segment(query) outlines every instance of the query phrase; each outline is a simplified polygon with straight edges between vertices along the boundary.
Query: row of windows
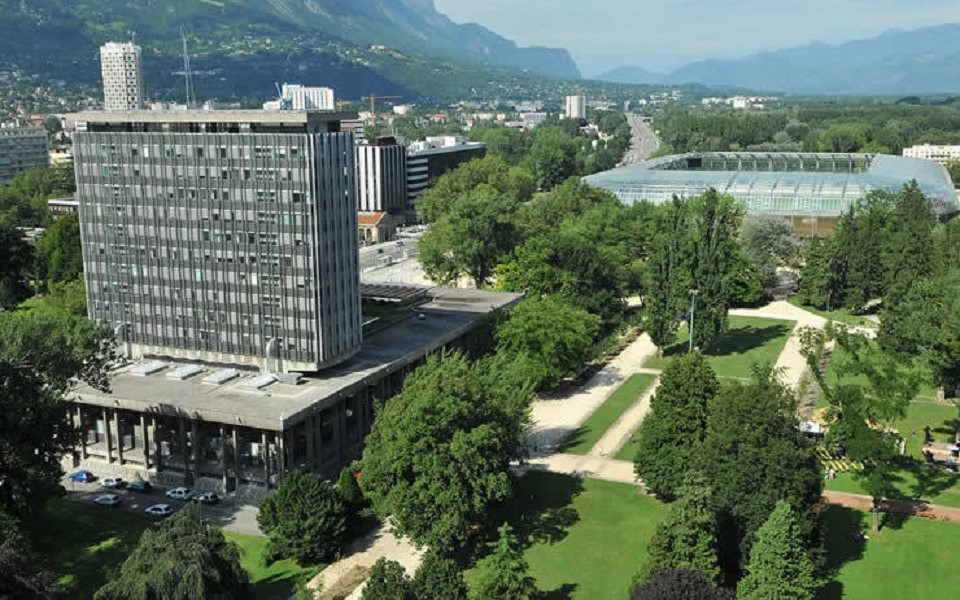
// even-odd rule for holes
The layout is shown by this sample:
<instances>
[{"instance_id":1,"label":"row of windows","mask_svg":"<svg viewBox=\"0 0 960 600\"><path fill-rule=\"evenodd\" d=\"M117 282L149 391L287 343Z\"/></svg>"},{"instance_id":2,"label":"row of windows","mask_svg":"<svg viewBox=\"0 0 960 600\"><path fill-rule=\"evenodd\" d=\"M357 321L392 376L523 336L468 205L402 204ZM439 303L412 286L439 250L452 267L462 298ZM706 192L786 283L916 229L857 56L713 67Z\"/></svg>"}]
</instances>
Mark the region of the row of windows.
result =
<instances>
[{"instance_id":1,"label":"row of windows","mask_svg":"<svg viewBox=\"0 0 960 600\"><path fill-rule=\"evenodd\" d=\"M277 146L273 145L265 146L203 146L178 144L168 145L144 145L132 146L101 143L98 148L100 157L110 157L177 158L209 158L232 159L271 158L296 158L306 155L305 150L295 146Z\"/></svg>"}]
</instances>

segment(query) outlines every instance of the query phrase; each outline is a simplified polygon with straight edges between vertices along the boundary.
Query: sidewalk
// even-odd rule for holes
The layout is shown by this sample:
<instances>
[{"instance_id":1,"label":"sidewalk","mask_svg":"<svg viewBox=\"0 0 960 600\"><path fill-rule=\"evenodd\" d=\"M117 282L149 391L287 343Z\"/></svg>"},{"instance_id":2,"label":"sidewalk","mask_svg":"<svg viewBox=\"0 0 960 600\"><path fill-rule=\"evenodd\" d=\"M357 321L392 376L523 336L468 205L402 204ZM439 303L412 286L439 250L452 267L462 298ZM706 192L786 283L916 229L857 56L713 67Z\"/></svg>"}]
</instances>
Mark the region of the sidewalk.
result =
<instances>
[{"instance_id":1,"label":"sidewalk","mask_svg":"<svg viewBox=\"0 0 960 600\"><path fill-rule=\"evenodd\" d=\"M812 314L785 301L776 301L763 307L755 309L735 309L730 311L730 315L788 320L796 322L792 332L775 364L775 368L781 371L781 380L796 391L807 367L807 363L801 353L800 330L805 327L820 328L826 326L827 320L822 317Z\"/></svg>"},{"instance_id":2,"label":"sidewalk","mask_svg":"<svg viewBox=\"0 0 960 600\"><path fill-rule=\"evenodd\" d=\"M634 485L640 485L634 472L634 466L632 462L602 458L558 453L547 456L542 456L531 459L528 463L519 469L521 473L532 471L541 470L578 477L584 477Z\"/></svg>"},{"instance_id":3,"label":"sidewalk","mask_svg":"<svg viewBox=\"0 0 960 600\"><path fill-rule=\"evenodd\" d=\"M636 431L650 410L651 399L659 386L659 371L657 378L637 401L621 415L619 419L605 432L588 454L589 456L601 458L608 456L615 456L627 442L632 434Z\"/></svg>"},{"instance_id":4,"label":"sidewalk","mask_svg":"<svg viewBox=\"0 0 960 600\"><path fill-rule=\"evenodd\" d=\"M881 511L889 513L960 523L960 508L948 507L914 501L892 500L884 500L881 504ZM872 509L872 500L870 496L825 490L822 496L827 503L868 512Z\"/></svg>"}]
</instances>

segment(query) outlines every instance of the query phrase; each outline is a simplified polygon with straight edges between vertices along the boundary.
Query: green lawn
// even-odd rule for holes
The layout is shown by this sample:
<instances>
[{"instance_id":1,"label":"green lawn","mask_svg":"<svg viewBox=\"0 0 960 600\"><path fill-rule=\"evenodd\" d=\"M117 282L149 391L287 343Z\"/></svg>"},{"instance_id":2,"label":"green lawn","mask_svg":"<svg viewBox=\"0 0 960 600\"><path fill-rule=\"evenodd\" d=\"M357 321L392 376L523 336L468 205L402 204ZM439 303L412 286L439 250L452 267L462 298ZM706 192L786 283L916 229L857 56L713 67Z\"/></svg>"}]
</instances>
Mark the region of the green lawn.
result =
<instances>
[{"instance_id":1,"label":"green lawn","mask_svg":"<svg viewBox=\"0 0 960 600\"><path fill-rule=\"evenodd\" d=\"M912 403L908 410L907 417L896 425L901 435L907 438L907 454L918 460L922 458L924 427L930 425L933 438L938 441L950 441L954 439L958 410L953 406L920 401ZM939 469L917 465L901 469L895 476L894 484L902 497L908 499L920 499L945 506L960 507L960 477ZM839 473L837 478L826 482L827 489L860 494L866 493L858 481L854 479L850 473Z\"/></svg>"},{"instance_id":2,"label":"green lawn","mask_svg":"<svg viewBox=\"0 0 960 600\"><path fill-rule=\"evenodd\" d=\"M42 559L44 567L60 577L60 582L71 588L69 598L88 599L104 584L112 570L118 567L137 543L141 534L152 522L144 517L124 511L92 506L68 500L55 499L50 501L39 519L28 524L26 528L36 555ZM315 572L317 568L302 569L291 561L281 561L266 567L261 557L267 542L264 538L225 532L225 536L239 545L241 552L241 562L250 575L255 599L288 599L299 576Z\"/></svg>"},{"instance_id":3,"label":"green lawn","mask_svg":"<svg viewBox=\"0 0 960 600\"><path fill-rule=\"evenodd\" d=\"M633 462L637 452L637 448L640 439L639 434L639 430L636 430L614 457L617 460L621 460Z\"/></svg>"},{"instance_id":4,"label":"green lawn","mask_svg":"<svg viewBox=\"0 0 960 600\"><path fill-rule=\"evenodd\" d=\"M520 480L512 520L518 531L529 543L524 555L540 589L548 593L547 598L588 600L626 598L631 580L644 554L644 548L656 525L665 513L665 506L650 497L642 495L636 486L593 480L585 480L544 472L530 472Z\"/></svg>"},{"instance_id":5,"label":"green lawn","mask_svg":"<svg viewBox=\"0 0 960 600\"><path fill-rule=\"evenodd\" d=\"M724 334L704 353L719 377L744 379L749 378L753 364L775 364L795 325L794 321L749 317L730 316L729 321L729 330ZM689 337L685 324L679 332L677 342L665 350L663 357L652 357L643 365L648 368L662 369L670 362L671 357L687 351Z\"/></svg>"},{"instance_id":6,"label":"green lawn","mask_svg":"<svg viewBox=\"0 0 960 600\"><path fill-rule=\"evenodd\" d=\"M826 372L827 384L845 383L863 385L867 385L869 379L864 375L839 375L845 366L850 360L849 356L842 348L834 347ZM917 364L915 368L921 378L921 383L917 391L917 398L936 399L937 391L933 384L933 375L929 368L922 364ZM818 406L826 401L822 399L818 399Z\"/></svg>"},{"instance_id":7,"label":"green lawn","mask_svg":"<svg viewBox=\"0 0 960 600\"><path fill-rule=\"evenodd\" d=\"M914 518L888 524L877 534L868 533L870 539L865 542L854 542L850 535L859 528L869 532L869 517L865 513L840 507L830 507L822 514L827 524L830 563L837 575L825 587L820 595L821 600L868 600L908 598L955 598L960 588L960 525Z\"/></svg>"},{"instance_id":8,"label":"green lawn","mask_svg":"<svg viewBox=\"0 0 960 600\"><path fill-rule=\"evenodd\" d=\"M633 375L621 384L607 399L585 422L564 441L562 451L569 453L581 455L587 454L613 424L652 384L657 379L654 375L642 373Z\"/></svg>"},{"instance_id":9,"label":"green lawn","mask_svg":"<svg viewBox=\"0 0 960 600\"><path fill-rule=\"evenodd\" d=\"M301 568L294 560L281 560L266 566L265 555L268 543L267 538L224 531L225 537L239 546L242 566L248 572L252 586L253 597L258 600L288 600L293 593L294 587L301 578L309 578L321 570L323 566Z\"/></svg>"},{"instance_id":10,"label":"green lawn","mask_svg":"<svg viewBox=\"0 0 960 600\"><path fill-rule=\"evenodd\" d=\"M867 326L876 327L877 323L871 321L861 316L852 314L847 309L842 309L826 311L814 308L803 304L797 296L791 296L786 300L791 304L797 307L827 319L853 326Z\"/></svg>"}]
</instances>

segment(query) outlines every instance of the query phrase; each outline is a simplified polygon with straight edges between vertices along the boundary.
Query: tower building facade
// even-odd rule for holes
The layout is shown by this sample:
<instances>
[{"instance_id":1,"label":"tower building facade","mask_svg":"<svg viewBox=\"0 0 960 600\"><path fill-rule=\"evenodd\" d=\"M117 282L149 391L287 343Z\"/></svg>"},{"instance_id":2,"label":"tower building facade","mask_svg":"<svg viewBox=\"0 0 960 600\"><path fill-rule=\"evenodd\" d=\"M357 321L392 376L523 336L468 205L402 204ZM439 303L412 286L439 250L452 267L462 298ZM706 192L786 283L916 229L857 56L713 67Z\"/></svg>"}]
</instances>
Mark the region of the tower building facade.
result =
<instances>
[{"instance_id":1,"label":"tower building facade","mask_svg":"<svg viewBox=\"0 0 960 600\"><path fill-rule=\"evenodd\" d=\"M100 50L102 75L104 95L104 109L108 111L123 111L140 110L143 106L143 88L141 72L141 48L133 43L117 43L111 42L101 46Z\"/></svg>"}]
</instances>

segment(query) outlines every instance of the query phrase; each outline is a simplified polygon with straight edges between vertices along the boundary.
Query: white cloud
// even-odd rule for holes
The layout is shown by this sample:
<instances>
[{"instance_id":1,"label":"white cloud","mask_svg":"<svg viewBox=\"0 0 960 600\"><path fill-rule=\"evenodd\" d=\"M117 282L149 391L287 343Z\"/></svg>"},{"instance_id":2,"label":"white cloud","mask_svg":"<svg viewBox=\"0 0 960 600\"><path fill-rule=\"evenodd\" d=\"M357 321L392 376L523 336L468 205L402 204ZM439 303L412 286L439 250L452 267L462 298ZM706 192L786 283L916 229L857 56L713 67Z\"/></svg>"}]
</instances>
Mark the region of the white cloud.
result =
<instances>
[{"instance_id":1,"label":"white cloud","mask_svg":"<svg viewBox=\"0 0 960 600\"><path fill-rule=\"evenodd\" d=\"M524 45L543 45L565 47L573 53L585 74L595 74L610 67L629 64L656 69L669 69L694 60L731 57L818 41L833 43L875 35L894 27L906 29L951 22L960 22L960 3L954 0L846 0L680 0L436 0L437 7L458 22L476 21Z\"/></svg>"}]
</instances>

